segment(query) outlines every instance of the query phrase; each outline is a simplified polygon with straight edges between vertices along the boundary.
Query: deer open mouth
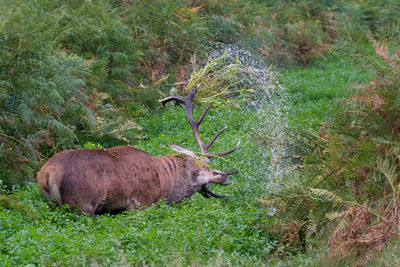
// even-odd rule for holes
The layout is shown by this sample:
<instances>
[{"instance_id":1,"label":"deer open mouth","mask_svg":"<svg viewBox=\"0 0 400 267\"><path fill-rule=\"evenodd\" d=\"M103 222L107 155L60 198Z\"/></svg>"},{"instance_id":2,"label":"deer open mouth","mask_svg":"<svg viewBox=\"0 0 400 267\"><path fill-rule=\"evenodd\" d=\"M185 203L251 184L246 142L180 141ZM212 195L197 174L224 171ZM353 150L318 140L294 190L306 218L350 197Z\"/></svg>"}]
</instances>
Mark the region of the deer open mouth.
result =
<instances>
[{"instance_id":1,"label":"deer open mouth","mask_svg":"<svg viewBox=\"0 0 400 267\"><path fill-rule=\"evenodd\" d=\"M211 184L207 183L203 185L202 186L201 191L198 193L200 193L206 198L214 197L217 198L222 198L228 196L225 194L221 195L214 192L210 190L209 185ZM226 183L227 177L229 175L233 175L238 173L239 172L237 169L236 171L230 172L225 172L224 175L226 177L222 183L218 183L218 184L223 186L227 186L231 183Z\"/></svg>"}]
</instances>

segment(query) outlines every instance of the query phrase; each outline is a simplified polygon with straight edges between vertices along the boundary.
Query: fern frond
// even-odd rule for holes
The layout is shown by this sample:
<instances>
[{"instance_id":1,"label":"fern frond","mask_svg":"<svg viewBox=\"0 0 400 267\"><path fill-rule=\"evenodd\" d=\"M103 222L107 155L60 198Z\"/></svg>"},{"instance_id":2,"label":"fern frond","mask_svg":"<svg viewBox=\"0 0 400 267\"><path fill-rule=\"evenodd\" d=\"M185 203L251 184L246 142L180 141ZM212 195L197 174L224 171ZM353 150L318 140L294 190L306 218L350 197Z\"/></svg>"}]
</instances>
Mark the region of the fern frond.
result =
<instances>
[{"instance_id":1,"label":"fern frond","mask_svg":"<svg viewBox=\"0 0 400 267\"><path fill-rule=\"evenodd\" d=\"M120 52L114 52L111 56L111 58L113 62L114 63L118 65L124 64L128 63L129 59L128 55L125 54Z\"/></svg>"},{"instance_id":2,"label":"fern frond","mask_svg":"<svg viewBox=\"0 0 400 267\"><path fill-rule=\"evenodd\" d=\"M343 216L342 218L336 226L334 230L333 231L333 235L346 228L349 224L349 219L347 217Z\"/></svg>"},{"instance_id":3,"label":"fern frond","mask_svg":"<svg viewBox=\"0 0 400 267\"><path fill-rule=\"evenodd\" d=\"M132 129L138 130L142 130L144 129L133 120L128 120L126 121L116 129L111 132L121 132L129 130L134 130Z\"/></svg>"},{"instance_id":4,"label":"fern frond","mask_svg":"<svg viewBox=\"0 0 400 267\"><path fill-rule=\"evenodd\" d=\"M330 221L332 221L343 218L347 213L346 211L342 212L330 212L325 215L326 218Z\"/></svg>"},{"instance_id":5,"label":"fern frond","mask_svg":"<svg viewBox=\"0 0 400 267\"><path fill-rule=\"evenodd\" d=\"M61 95L58 90L54 88L55 89L49 88L49 90L47 90L47 100L51 106L52 105L53 107L64 104L64 99ZM57 109L56 107L55 109Z\"/></svg>"},{"instance_id":6,"label":"fern frond","mask_svg":"<svg viewBox=\"0 0 400 267\"><path fill-rule=\"evenodd\" d=\"M311 208L312 208L313 204L306 196L296 195L298 196L293 196L293 198L286 202L286 209L293 215L291 216L300 217L300 218L304 215L308 213Z\"/></svg>"},{"instance_id":7,"label":"fern frond","mask_svg":"<svg viewBox=\"0 0 400 267\"><path fill-rule=\"evenodd\" d=\"M118 66L120 67L115 67L111 68L111 73L114 75L124 76L128 76L130 74L130 70L128 68L122 67Z\"/></svg>"},{"instance_id":8,"label":"fern frond","mask_svg":"<svg viewBox=\"0 0 400 267\"><path fill-rule=\"evenodd\" d=\"M393 54L395 55L390 56L390 53L388 45L387 45L385 40L377 41L376 41L371 35L370 40L373 44L375 48L375 53L379 56L387 63L392 67L390 68L398 74L400 74L400 58L399 58L397 53Z\"/></svg>"},{"instance_id":9,"label":"fern frond","mask_svg":"<svg viewBox=\"0 0 400 267\"><path fill-rule=\"evenodd\" d=\"M397 191L396 190L394 187L395 183L399 176L399 174L397 171L397 167L394 163L393 165L390 160L386 158L378 157L377 162L377 169L381 171L384 175L386 179L387 179L391 186L393 191Z\"/></svg>"},{"instance_id":10,"label":"fern frond","mask_svg":"<svg viewBox=\"0 0 400 267\"><path fill-rule=\"evenodd\" d=\"M43 126L46 127L50 128L56 131L57 135L66 137L71 140L76 140L78 139L73 130L59 121L55 119L48 119L46 120L42 120L40 121Z\"/></svg>"},{"instance_id":11,"label":"fern frond","mask_svg":"<svg viewBox=\"0 0 400 267\"><path fill-rule=\"evenodd\" d=\"M100 136L104 136L108 135L120 140L127 142L129 142L129 141L126 136L127 133L132 130L139 131L143 130L144 129L133 120L129 120L123 121L117 119L111 120L104 120L104 118L98 117L97 118L96 118L99 123L99 125L97 128L97 132ZM140 136L135 134L134 136L135 136L139 137Z\"/></svg>"},{"instance_id":12,"label":"fern frond","mask_svg":"<svg viewBox=\"0 0 400 267\"><path fill-rule=\"evenodd\" d=\"M383 137L377 136L379 137L373 137L370 139L380 144L395 146L394 147L400 146L400 141L390 140L387 139Z\"/></svg>"},{"instance_id":13,"label":"fern frond","mask_svg":"<svg viewBox=\"0 0 400 267\"><path fill-rule=\"evenodd\" d=\"M27 150L28 157L32 162L33 163L37 164L38 160L37 154L36 153L36 149L34 148L34 144L32 144L30 140L25 138L23 138L22 141L22 143Z\"/></svg>"},{"instance_id":14,"label":"fern frond","mask_svg":"<svg viewBox=\"0 0 400 267\"><path fill-rule=\"evenodd\" d=\"M7 89L5 88L9 88L11 89L15 87L11 84L11 83L4 80L0 80L0 85L1 87Z\"/></svg>"},{"instance_id":15,"label":"fern frond","mask_svg":"<svg viewBox=\"0 0 400 267\"><path fill-rule=\"evenodd\" d=\"M23 102L18 105L18 112L21 117L23 121L29 125L32 123L33 114L31 109L30 109L26 103Z\"/></svg>"},{"instance_id":16,"label":"fern frond","mask_svg":"<svg viewBox=\"0 0 400 267\"><path fill-rule=\"evenodd\" d=\"M338 204L342 203L343 201L339 196L332 192L328 190L324 189L310 188L310 190L312 194L312 198L319 201L325 202L329 202L333 203Z\"/></svg>"},{"instance_id":17,"label":"fern frond","mask_svg":"<svg viewBox=\"0 0 400 267\"><path fill-rule=\"evenodd\" d=\"M71 78L67 80L68 84L68 89L73 90L74 90L75 93L78 93L78 95L82 95L81 88L85 88L87 87L86 83L83 79L75 78Z\"/></svg>"}]
</instances>

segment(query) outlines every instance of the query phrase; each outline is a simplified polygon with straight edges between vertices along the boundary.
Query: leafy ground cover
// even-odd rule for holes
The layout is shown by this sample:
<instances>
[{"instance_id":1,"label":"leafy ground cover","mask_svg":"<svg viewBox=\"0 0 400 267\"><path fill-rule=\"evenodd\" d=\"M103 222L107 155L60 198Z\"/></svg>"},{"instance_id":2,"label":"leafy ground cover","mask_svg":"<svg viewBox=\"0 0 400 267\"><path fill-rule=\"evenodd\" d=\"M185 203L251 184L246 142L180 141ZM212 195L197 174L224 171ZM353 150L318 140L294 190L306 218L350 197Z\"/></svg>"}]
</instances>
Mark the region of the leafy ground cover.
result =
<instances>
[{"instance_id":1,"label":"leafy ground cover","mask_svg":"<svg viewBox=\"0 0 400 267\"><path fill-rule=\"evenodd\" d=\"M398 245L393 238L399 218L398 166L399 150L398 87L399 61L397 52L400 6L396 0L368 1L338 1L334 3L323 1L188 1L160 0L151 4L147 1L5 1L0 2L0 263L7 266L28 264L47 265L256 265L337 265L349 263L381 265L395 262ZM130 143L154 155L170 154L169 141L197 150L182 110L176 107L161 108L156 101L174 86L181 93L196 83L202 83L198 104L210 101L214 104L200 130L205 140L225 125L230 127L215 145L214 150L226 150L242 140L240 149L225 159L213 159L212 165L223 170L241 169L230 187L212 189L230 195L224 199L205 199L199 195L173 206L163 205L113 216L79 217L64 207L50 210L35 183L35 173L43 162L60 150L83 147L105 147ZM269 67L270 63L283 69L278 79ZM371 255L380 251L380 258L371 261ZM225 50L229 58L222 59Z\"/></svg>"},{"instance_id":2,"label":"leafy ground cover","mask_svg":"<svg viewBox=\"0 0 400 267\"><path fill-rule=\"evenodd\" d=\"M322 122L327 119L327 115L333 112L340 100L348 94L348 86L352 84L366 82L372 78L370 74L364 71L363 68L346 56L339 53L329 56L327 60L321 60L315 62L307 68L296 68L282 72L280 82L290 96L291 106L292 111L289 115L293 126L298 129L318 129Z\"/></svg>"}]
</instances>

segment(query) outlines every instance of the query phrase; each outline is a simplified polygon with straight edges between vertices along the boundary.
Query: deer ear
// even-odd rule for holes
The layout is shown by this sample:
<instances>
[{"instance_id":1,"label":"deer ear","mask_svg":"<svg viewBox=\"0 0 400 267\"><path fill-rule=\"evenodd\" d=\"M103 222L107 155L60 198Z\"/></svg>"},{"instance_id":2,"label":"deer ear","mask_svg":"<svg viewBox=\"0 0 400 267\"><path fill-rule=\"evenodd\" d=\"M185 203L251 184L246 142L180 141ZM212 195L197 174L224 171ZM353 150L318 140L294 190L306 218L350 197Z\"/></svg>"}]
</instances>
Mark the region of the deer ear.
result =
<instances>
[{"instance_id":1,"label":"deer ear","mask_svg":"<svg viewBox=\"0 0 400 267\"><path fill-rule=\"evenodd\" d=\"M196 158L198 157L195 153L191 151L176 144L172 143L170 143L170 145L172 149L173 150L179 153L184 154L191 157Z\"/></svg>"}]
</instances>

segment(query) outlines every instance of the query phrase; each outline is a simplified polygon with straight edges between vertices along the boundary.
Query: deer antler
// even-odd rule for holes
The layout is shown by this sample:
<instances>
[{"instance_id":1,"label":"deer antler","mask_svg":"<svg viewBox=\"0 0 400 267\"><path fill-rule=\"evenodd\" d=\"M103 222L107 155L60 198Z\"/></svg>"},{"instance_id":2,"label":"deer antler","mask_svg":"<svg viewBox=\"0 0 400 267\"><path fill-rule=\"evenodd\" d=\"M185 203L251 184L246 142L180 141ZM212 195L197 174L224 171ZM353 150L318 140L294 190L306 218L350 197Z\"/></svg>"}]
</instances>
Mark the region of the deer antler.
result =
<instances>
[{"instance_id":1,"label":"deer antler","mask_svg":"<svg viewBox=\"0 0 400 267\"><path fill-rule=\"evenodd\" d=\"M210 103L203 111L198 120L194 120L193 115L193 108L194 110L193 101L194 97L198 89L198 84L190 92L187 97L182 97L175 94L172 96L167 97L159 101L164 105L171 101L176 101L175 104L184 104L186 110L187 118L191 126L195 139L199 146L203 157L209 158L212 156L222 156L227 155L235 151L239 147L240 141L238 143L235 147L227 151L216 153L210 153L209 148L213 145L216 140L227 127L222 128L212 139L207 145L201 139L199 133L199 127L211 105ZM209 183L207 183L202 186L202 190L200 192L203 196L207 198L211 197L222 198L227 195L220 195L213 192L209 189ZM225 172L225 175L230 175L238 173L238 171L231 172ZM229 183L220 184L226 187Z\"/></svg>"},{"instance_id":2,"label":"deer antler","mask_svg":"<svg viewBox=\"0 0 400 267\"><path fill-rule=\"evenodd\" d=\"M199 126L203 120L207 112L211 106L210 104L204 109L198 120L193 120L193 110L194 108L193 103L193 99L196 93L197 93L198 85L192 89L187 97L183 97L175 95L167 97L159 101L164 105L170 101L174 101L182 103L185 105L187 117L192 129L195 139L199 146L202 154L208 158L212 156L222 156L227 155L235 151L239 147L240 141L238 143L233 149L223 152L216 153L212 153L208 152L209 148L211 147L222 132L227 128L226 126L217 133L207 145L201 140L199 133Z\"/></svg>"}]
</instances>

